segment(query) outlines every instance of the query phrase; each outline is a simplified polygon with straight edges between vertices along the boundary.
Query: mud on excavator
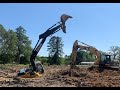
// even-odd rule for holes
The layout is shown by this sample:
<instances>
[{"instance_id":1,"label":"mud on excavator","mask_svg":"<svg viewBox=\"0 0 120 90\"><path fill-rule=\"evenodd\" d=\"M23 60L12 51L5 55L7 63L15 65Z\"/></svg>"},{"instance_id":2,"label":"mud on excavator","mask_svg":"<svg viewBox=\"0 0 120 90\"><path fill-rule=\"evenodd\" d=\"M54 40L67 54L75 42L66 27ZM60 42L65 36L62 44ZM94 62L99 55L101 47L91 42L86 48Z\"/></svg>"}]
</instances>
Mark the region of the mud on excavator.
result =
<instances>
[{"instance_id":1,"label":"mud on excavator","mask_svg":"<svg viewBox=\"0 0 120 90\"><path fill-rule=\"evenodd\" d=\"M43 63L35 63L35 59L38 53L45 41L47 37L57 32L62 29L63 32L66 33L66 28L65 23L67 19L71 18L73 17L65 14L63 14L62 16L61 14L60 21L53 25L52 27L48 28L48 30L42 34L40 36L39 34L39 39L37 43L32 51L32 53L30 59L30 66L28 68L24 68L19 70L16 77L23 78L30 78L41 77L44 72L44 68L42 64ZM58 24L60 25L57 25Z\"/></svg>"},{"instance_id":2,"label":"mud on excavator","mask_svg":"<svg viewBox=\"0 0 120 90\"><path fill-rule=\"evenodd\" d=\"M112 58L110 57L113 55L109 54L104 54L99 51L94 47L86 44L82 42L81 43L87 46L79 45L78 44L78 40L76 40L73 45L72 53L71 60L71 67L69 68L74 69L76 66L77 50L79 49L82 50L87 50L88 51L93 55L95 55L95 60L94 65L88 68L90 70L91 70L97 67L101 73L104 69L116 70L119 70L119 67L117 67L113 66Z\"/></svg>"}]
</instances>

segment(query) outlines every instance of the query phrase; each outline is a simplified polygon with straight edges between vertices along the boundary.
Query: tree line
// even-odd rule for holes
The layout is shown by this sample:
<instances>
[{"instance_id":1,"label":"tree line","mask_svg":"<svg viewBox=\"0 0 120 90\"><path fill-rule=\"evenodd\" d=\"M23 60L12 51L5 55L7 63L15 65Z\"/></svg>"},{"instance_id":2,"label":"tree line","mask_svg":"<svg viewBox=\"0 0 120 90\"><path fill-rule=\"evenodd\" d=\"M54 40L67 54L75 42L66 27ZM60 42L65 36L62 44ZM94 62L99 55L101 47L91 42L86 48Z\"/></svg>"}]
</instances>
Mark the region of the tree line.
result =
<instances>
[{"instance_id":1,"label":"tree line","mask_svg":"<svg viewBox=\"0 0 120 90\"><path fill-rule=\"evenodd\" d=\"M28 39L30 38L26 35L26 30L21 26L18 27L14 30L11 29L7 30L5 29L3 25L0 25L0 64L5 64L9 63L14 64L12 63L19 64L29 64L30 62L30 57L32 53L32 49L33 49L31 46L32 41ZM50 65L54 64L61 65L59 64L63 63L61 59L64 59L61 57L63 53L63 48L62 50L63 45L62 38L60 37L54 36L49 40L47 50L48 48L49 54L48 52L48 57L39 56L39 54L36 58L36 61L41 61L46 63Z\"/></svg>"},{"instance_id":2,"label":"tree line","mask_svg":"<svg viewBox=\"0 0 120 90\"><path fill-rule=\"evenodd\" d=\"M12 29L6 30L1 24L0 27L0 63L4 64L9 63L24 64L28 64L30 63L29 59L33 48L31 46L32 41L28 39L30 38L26 35L26 30L21 26L18 27L14 30L10 30ZM45 64L50 65L56 64L57 65L66 64L70 64L71 62L71 55L66 55L63 57L62 55L64 54L63 50L64 44L61 37L56 36L52 36L47 44L47 51L49 52L47 57L43 56L41 56L37 55L36 60L37 61L41 61ZM88 61L86 62L94 61L96 61L95 60L94 56L87 52L78 50L77 54L76 63L78 64L82 61ZM110 50L113 54L113 59L117 59L120 60L120 47L118 46L112 46L111 45ZM72 54L72 49L71 47L71 52ZM103 53L105 52L101 51L99 51Z\"/></svg>"},{"instance_id":3,"label":"tree line","mask_svg":"<svg viewBox=\"0 0 120 90\"><path fill-rule=\"evenodd\" d=\"M30 56L31 52L32 49L30 45L31 45L31 40L30 42L29 37L26 36L26 30L21 26L19 26L19 27L14 30L16 31L9 29L10 30L6 30L1 24L0 26L0 63L4 64L9 63L25 64L27 64L29 61Z\"/></svg>"}]
</instances>

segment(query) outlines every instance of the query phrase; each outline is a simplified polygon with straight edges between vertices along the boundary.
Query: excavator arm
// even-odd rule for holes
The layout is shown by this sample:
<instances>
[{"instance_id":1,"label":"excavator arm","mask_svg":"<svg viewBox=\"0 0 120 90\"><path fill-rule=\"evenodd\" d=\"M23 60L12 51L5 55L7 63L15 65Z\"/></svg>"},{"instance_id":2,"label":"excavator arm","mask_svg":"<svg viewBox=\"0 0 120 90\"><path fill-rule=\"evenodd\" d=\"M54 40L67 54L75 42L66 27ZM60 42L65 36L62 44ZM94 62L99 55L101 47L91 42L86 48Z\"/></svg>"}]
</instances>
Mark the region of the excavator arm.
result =
<instances>
[{"instance_id":1,"label":"excavator arm","mask_svg":"<svg viewBox=\"0 0 120 90\"><path fill-rule=\"evenodd\" d=\"M30 63L31 63L32 67L33 68L33 71L36 71L37 69L36 65L35 65L35 59L37 55L43 44L43 45L47 37L59 31L61 28L65 34L66 33L66 26L65 26L65 23L68 18L72 18L71 16L64 14L61 16L61 21L55 24L47 30L46 32L43 33L43 34L39 35L39 39L36 45L35 45L35 48L32 50L32 53L30 58ZM59 24L58 26L57 24ZM56 25L57 25L57 26Z\"/></svg>"},{"instance_id":2,"label":"excavator arm","mask_svg":"<svg viewBox=\"0 0 120 90\"><path fill-rule=\"evenodd\" d=\"M99 51L95 48L86 44L82 42L81 43L86 45L87 46L79 45L78 44L78 40L76 40L73 45L72 53L71 60L72 61L71 64L71 69L73 69L75 67L76 63L77 51L78 49L82 50L86 50L90 52L92 55L96 55L96 59L94 64L97 65L99 65L100 59L100 55L101 55Z\"/></svg>"},{"instance_id":3,"label":"excavator arm","mask_svg":"<svg viewBox=\"0 0 120 90\"><path fill-rule=\"evenodd\" d=\"M100 61L100 59L101 53L94 47L86 44L82 42L81 43L87 46L78 45L80 46L78 47L82 50L86 50L90 52L91 54L96 56L96 59L94 63L95 65L99 65Z\"/></svg>"},{"instance_id":4,"label":"excavator arm","mask_svg":"<svg viewBox=\"0 0 120 90\"><path fill-rule=\"evenodd\" d=\"M73 45L71 57L71 68L70 66L71 69L75 68L76 62L77 53L78 47L78 40L76 40Z\"/></svg>"},{"instance_id":5,"label":"excavator arm","mask_svg":"<svg viewBox=\"0 0 120 90\"><path fill-rule=\"evenodd\" d=\"M61 24L52 29L49 29L44 33L39 36L39 39L36 45L35 46L35 47L32 52L30 59L30 61L34 71L36 71L35 59L38 53L45 41L47 37L53 34L58 31L58 28L60 31Z\"/></svg>"}]
</instances>

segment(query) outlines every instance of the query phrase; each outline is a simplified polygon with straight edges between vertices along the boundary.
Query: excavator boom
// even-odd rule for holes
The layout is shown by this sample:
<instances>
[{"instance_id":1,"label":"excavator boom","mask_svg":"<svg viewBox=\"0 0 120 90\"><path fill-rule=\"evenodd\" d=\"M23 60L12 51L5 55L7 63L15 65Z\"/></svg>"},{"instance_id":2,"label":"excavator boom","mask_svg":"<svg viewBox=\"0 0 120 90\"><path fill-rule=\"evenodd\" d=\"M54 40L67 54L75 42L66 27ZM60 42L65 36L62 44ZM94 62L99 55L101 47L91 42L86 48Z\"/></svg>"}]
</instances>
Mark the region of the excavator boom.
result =
<instances>
[{"instance_id":1,"label":"excavator boom","mask_svg":"<svg viewBox=\"0 0 120 90\"><path fill-rule=\"evenodd\" d=\"M70 16L69 15L63 14L60 19L61 21L58 22L51 27L50 28L48 28L48 30L45 32L43 34L39 35L39 39L36 45L35 45L35 48L33 50L30 58L30 61L34 71L35 71L37 70L37 67L35 66L35 59L40 49L40 50L46 39L49 36L59 31L61 28L65 34L66 33L66 26L65 26L65 23L68 18L73 18ZM57 25L58 23L59 25ZM40 42L41 39L41 42ZM57 26L56 25L57 25Z\"/></svg>"},{"instance_id":2,"label":"excavator boom","mask_svg":"<svg viewBox=\"0 0 120 90\"><path fill-rule=\"evenodd\" d=\"M78 49L82 50L86 50L90 52L91 54L96 56L96 59L94 63L95 65L99 65L100 61L100 58L101 54L96 48L86 44L82 42L81 43L87 46L79 45L78 44L78 40L76 40L73 45L72 53L71 62L72 60L71 65L71 69L73 69L75 67L76 63L77 51Z\"/></svg>"}]
</instances>

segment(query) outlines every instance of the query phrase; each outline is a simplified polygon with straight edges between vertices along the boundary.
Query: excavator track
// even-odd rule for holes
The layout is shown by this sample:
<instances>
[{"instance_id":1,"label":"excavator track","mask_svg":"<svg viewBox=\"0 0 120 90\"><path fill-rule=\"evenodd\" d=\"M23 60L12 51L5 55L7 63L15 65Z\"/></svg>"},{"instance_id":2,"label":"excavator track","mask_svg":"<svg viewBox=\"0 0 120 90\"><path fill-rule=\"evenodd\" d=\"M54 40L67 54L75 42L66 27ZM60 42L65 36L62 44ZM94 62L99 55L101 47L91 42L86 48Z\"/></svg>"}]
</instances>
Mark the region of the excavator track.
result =
<instances>
[{"instance_id":1,"label":"excavator track","mask_svg":"<svg viewBox=\"0 0 120 90\"><path fill-rule=\"evenodd\" d=\"M103 72L106 68L108 70L119 71L120 69L118 66L114 66L104 67L106 66L102 67L104 66L100 67L97 65L93 65L95 66L88 67L88 69L89 71L96 70L100 72Z\"/></svg>"}]
</instances>

